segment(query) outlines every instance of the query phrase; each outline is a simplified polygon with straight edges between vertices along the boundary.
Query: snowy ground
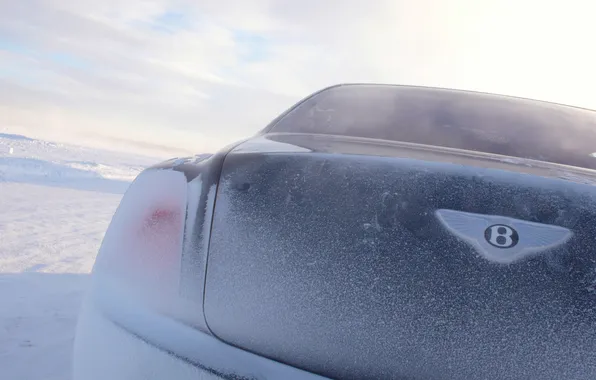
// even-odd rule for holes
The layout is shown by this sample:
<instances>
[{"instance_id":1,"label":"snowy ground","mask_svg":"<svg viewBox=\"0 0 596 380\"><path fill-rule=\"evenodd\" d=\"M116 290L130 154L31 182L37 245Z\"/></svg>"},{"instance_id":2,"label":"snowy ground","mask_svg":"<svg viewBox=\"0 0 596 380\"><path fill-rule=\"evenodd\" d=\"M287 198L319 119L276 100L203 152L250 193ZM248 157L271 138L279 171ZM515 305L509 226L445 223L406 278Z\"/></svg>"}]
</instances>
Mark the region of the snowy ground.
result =
<instances>
[{"instance_id":1,"label":"snowy ground","mask_svg":"<svg viewBox=\"0 0 596 380\"><path fill-rule=\"evenodd\" d=\"M126 188L139 171L162 159L110 152L42 141L0 132L0 370L2 379L19 380L66 380L70 378L70 357L78 308L103 234Z\"/></svg>"}]
</instances>

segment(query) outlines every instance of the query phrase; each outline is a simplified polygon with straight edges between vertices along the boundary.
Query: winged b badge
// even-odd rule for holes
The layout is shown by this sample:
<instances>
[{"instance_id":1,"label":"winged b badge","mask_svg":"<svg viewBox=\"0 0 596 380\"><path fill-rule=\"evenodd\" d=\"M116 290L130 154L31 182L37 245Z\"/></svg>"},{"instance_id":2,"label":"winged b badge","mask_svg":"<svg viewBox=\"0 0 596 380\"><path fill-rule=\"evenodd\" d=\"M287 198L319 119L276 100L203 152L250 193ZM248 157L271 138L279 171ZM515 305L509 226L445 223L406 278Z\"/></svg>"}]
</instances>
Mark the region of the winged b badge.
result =
<instances>
[{"instance_id":1,"label":"winged b badge","mask_svg":"<svg viewBox=\"0 0 596 380\"><path fill-rule=\"evenodd\" d=\"M435 212L438 219L446 229L461 239L472 245L478 252L482 256L488 260L499 263L508 264L553 248L565 243L572 237L573 233L568 229L558 226L536 223L495 215L484 215L444 209L440 209Z\"/></svg>"}]
</instances>

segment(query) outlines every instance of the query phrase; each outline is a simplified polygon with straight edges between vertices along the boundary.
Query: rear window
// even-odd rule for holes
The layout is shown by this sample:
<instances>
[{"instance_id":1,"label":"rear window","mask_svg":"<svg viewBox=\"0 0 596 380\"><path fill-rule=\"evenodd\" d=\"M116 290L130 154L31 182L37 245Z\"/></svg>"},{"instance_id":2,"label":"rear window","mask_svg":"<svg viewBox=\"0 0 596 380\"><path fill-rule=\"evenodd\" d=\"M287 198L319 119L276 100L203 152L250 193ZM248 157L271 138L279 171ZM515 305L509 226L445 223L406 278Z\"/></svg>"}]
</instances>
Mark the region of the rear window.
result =
<instances>
[{"instance_id":1,"label":"rear window","mask_svg":"<svg viewBox=\"0 0 596 380\"><path fill-rule=\"evenodd\" d=\"M454 90L388 85L344 85L330 88L316 94L300 104L277 122L269 132L283 132L340 135L415 143L477 151L545 161L587 168L596 169L596 112L562 105L510 97Z\"/></svg>"}]
</instances>

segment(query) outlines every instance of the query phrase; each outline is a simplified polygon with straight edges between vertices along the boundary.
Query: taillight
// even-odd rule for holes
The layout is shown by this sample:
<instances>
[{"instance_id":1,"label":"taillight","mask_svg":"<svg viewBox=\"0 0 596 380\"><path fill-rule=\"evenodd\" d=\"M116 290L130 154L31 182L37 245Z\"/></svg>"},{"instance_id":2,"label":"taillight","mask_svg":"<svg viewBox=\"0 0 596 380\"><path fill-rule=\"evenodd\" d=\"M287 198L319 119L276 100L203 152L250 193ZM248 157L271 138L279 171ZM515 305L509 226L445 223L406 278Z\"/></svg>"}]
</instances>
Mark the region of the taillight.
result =
<instances>
[{"instance_id":1,"label":"taillight","mask_svg":"<svg viewBox=\"0 0 596 380\"><path fill-rule=\"evenodd\" d=\"M179 294L180 270L183 247L183 240L187 208L188 186L185 175L179 171L152 169L140 174L131 185L123 198L107 230L93 270L94 291L116 292L120 295L130 295L136 299L156 304L168 303Z\"/></svg>"}]
</instances>

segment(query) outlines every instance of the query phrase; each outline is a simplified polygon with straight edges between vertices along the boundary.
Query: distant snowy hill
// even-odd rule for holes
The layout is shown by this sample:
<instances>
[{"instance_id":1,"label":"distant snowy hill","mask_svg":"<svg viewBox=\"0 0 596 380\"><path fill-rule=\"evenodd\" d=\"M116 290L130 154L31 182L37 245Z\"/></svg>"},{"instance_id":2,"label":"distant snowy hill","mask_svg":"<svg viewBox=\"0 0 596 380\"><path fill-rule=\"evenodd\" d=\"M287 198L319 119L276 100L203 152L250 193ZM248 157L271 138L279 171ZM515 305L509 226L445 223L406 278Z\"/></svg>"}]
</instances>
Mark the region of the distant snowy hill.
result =
<instances>
[{"instance_id":1,"label":"distant snowy hill","mask_svg":"<svg viewBox=\"0 0 596 380\"><path fill-rule=\"evenodd\" d=\"M27 183L118 193L123 193L128 185L143 168L161 160L156 158L106 151L33 139L19 135L0 133L0 181L6 182Z\"/></svg>"}]
</instances>

